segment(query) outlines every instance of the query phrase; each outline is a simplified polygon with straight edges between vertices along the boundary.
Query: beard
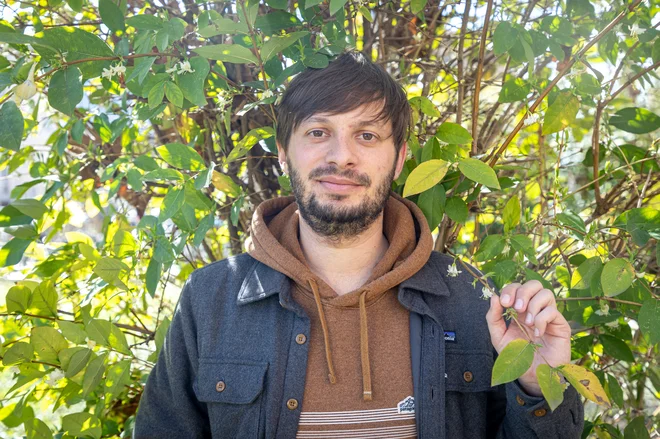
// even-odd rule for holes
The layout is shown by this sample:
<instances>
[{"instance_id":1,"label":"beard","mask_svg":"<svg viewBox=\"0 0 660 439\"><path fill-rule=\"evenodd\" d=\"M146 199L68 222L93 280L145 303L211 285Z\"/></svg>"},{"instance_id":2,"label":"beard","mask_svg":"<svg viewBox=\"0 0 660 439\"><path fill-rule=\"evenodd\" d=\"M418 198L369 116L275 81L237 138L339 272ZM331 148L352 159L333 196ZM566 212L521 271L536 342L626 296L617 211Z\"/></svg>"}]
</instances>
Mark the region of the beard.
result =
<instances>
[{"instance_id":1,"label":"beard","mask_svg":"<svg viewBox=\"0 0 660 439\"><path fill-rule=\"evenodd\" d=\"M290 176L291 186L302 217L315 233L332 242L338 242L353 239L363 232L379 218L389 197L391 186L395 172L396 162L386 177L378 185L373 196L365 196L357 206L349 207L335 206L321 203L315 194L310 191L306 193L304 183L300 175L287 160ZM372 185L372 181L367 175L351 170L340 171L335 165L313 169L307 180L311 181L323 176L335 176L349 179L358 183L369 189ZM331 194L330 198L337 201L348 198L348 195Z\"/></svg>"}]
</instances>

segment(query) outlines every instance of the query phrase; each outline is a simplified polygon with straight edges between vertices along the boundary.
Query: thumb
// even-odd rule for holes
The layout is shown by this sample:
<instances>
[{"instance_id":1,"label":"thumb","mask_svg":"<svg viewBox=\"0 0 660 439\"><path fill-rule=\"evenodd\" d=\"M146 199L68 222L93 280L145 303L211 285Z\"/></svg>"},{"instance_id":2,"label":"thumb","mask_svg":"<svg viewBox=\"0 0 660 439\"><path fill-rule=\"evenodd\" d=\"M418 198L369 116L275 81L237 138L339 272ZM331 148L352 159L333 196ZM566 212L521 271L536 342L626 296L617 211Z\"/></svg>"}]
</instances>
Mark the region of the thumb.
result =
<instances>
[{"instance_id":1,"label":"thumb","mask_svg":"<svg viewBox=\"0 0 660 439\"><path fill-rule=\"evenodd\" d=\"M504 309L500 302L499 295L493 294L490 299L490 308L486 315L486 319L491 337L491 341L498 353L502 351L499 347L502 340L507 329L506 323L503 317Z\"/></svg>"}]
</instances>

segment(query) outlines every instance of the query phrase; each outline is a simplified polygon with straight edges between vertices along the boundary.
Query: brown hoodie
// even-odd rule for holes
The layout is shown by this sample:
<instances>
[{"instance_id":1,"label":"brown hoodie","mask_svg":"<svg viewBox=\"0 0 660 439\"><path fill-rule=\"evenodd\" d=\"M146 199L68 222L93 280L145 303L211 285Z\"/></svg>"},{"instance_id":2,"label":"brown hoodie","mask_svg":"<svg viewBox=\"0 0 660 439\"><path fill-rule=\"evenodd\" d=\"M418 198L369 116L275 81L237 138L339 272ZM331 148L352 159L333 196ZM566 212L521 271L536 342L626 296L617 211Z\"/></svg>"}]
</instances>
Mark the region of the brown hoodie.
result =
<instances>
[{"instance_id":1,"label":"brown hoodie","mask_svg":"<svg viewBox=\"0 0 660 439\"><path fill-rule=\"evenodd\" d=\"M413 392L409 338L409 312L397 302L396 286L417 272L428 261L432 248L432 238L424 215L415 204L392 193L384 210L383 232L389 243L389 247L365 284L356 290L340 296L326 283L309 269L299 242L299 217L294 197L271 199L259 205L252 219L252 237L247 250L254 258L286 275L294 281L293 298L310 316L311 330L306 382L298 438L315 437L313 432L323 431L323 437L345 437L349 430L362 437L368 432L369 437L415 437L414 411L410 409Z\"/></svg>"}]
</instances>

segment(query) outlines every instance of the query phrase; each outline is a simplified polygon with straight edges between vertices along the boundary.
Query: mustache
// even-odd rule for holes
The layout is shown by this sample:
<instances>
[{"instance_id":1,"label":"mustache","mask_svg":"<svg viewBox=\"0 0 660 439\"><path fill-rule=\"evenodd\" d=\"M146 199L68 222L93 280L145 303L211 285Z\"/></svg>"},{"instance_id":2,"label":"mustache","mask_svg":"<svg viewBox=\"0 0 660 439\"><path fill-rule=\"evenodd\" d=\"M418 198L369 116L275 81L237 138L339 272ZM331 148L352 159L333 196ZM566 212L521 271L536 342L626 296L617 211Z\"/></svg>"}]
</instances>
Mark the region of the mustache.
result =
<instances>
[{"instance_id":1,"label":"mustache","mask_svg":"<svg viewBox=\"0 0 660 439\"><path fill-rule=\"evenodd\" d=\"M369 176L350 169L341 170L335 166L324 166L312 170L309 175L309 179L318 179L327 176L333 176L348 179L360 185L369 186L371 185L371 180Z\"/></svg>"}]
</instances>

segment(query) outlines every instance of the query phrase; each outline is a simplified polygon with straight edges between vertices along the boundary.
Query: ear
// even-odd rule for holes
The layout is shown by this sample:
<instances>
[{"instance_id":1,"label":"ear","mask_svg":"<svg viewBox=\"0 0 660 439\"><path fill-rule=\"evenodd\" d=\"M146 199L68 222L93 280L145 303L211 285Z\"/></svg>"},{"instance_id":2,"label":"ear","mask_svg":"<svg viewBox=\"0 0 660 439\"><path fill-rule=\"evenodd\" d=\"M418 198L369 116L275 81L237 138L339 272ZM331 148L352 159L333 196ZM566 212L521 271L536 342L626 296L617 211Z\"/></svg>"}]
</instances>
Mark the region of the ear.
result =
<instances>
[{"instance_id":1,"label":"ear","mask_svg":"<svg viewBox=\"0 0 660 439\"><path fill-rule=\"evenodd\" d=\"M401 173L406 160L407 154L407 142L404 142L397 155L397 159L394 178L396 180L399 176Z\"/></svg>"},{"instance_id":2,"label":"ear","mask_svg":"<svg viewBox=\"0 0 660 439\"><path fill-rule=\"evenodd\" d=\"M278 158L282 171L287 172L287 164L286 153L279 141L276 141L276 143L278 151Z\"/></svg>"}]
</instances>

